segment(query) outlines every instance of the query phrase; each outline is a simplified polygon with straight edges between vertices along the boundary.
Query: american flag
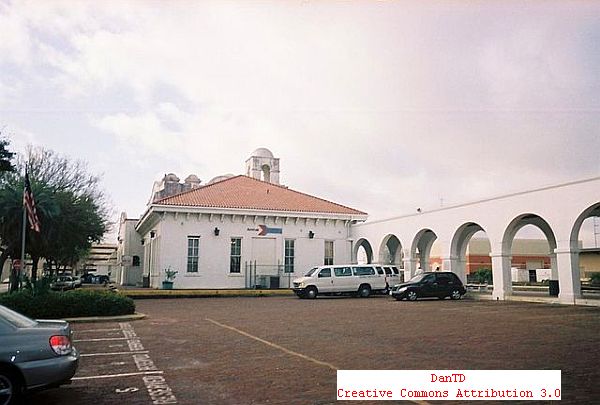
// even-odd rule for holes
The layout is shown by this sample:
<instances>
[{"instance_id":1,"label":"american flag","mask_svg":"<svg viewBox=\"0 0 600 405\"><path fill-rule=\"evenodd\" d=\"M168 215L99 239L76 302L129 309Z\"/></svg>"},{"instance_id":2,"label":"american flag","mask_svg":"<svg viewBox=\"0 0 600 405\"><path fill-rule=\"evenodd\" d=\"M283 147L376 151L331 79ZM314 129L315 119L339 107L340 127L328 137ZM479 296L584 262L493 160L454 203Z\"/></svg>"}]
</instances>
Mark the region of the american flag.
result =
<instances>
[{"instance_id":1,"label":"american flag","mask_svg":"<svg viewBox=\"0 0 600 405\"><path fill-rule=\"evenodd\" d=\"M39 219L37 215L33 193L32 194L31 186L27 170L26 169L25 176L25 185L23 197L23 203L26 210L31 229L39 233L40 233L40 223Z\"/></svg>"}]
</instances>

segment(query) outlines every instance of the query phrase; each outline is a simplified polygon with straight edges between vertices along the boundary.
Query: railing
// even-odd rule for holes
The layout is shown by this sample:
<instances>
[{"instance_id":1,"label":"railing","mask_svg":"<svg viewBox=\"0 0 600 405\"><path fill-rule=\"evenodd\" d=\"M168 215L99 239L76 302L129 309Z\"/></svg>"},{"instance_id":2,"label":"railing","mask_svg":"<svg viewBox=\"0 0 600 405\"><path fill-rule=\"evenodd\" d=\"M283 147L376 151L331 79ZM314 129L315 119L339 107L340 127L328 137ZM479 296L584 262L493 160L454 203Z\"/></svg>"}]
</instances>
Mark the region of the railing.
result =
<instances>
[{"instance_id":1,"label":"railing","mask_svg":"<svg viewBox=\"0 0 600 405\"><path fill-rule=\"evenodd\" d=\"M256 261L252 261L244 263L245 288L250 289L269 289L290 288L292 283L291 284L292 273L285 272L284 266L280 264L268 265L257 264Z\"/></svg>"}]
</instances>

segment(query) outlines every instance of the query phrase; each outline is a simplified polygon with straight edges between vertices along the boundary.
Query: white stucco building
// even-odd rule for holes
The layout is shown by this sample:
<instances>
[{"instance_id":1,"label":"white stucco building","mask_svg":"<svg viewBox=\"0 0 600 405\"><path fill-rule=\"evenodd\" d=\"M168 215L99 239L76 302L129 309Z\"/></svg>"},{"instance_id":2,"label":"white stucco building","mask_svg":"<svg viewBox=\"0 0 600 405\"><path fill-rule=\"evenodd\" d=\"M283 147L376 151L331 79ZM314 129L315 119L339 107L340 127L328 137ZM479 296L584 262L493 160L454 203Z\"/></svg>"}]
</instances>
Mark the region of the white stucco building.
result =
<instances>
[{"instance_id":1,"label":"white stucco building","mask_svg":"<svg viewBox=\"0 0 600 405\"><path fill-rule=\"evenodd\" d=\"M222 288L287 287L291 279L305 273L311 266L350 262L352 255L352 242L349 236L351 224L368 219L366 213L293 190L279 184L279 161L268 149L260 148L246 161L247 175L217 177L205 185L199 183L196 176L189 176L182 185L174 174L165 175L162 183L155 184L148 208L136 225L133 234L131 224L123 218L121 237L129 242L123 246L123 256L135 255L125 245L139 243L143 248L142 258L143 280L133 280L128 275L132 270L125 270L122 284L142 283L159 289L165 278L165 268L178 271L173 288ZM169 190L175 190L174 195L169 195ZM190 178L194 183L186 186Z\"/></svg>"}]
</instances>

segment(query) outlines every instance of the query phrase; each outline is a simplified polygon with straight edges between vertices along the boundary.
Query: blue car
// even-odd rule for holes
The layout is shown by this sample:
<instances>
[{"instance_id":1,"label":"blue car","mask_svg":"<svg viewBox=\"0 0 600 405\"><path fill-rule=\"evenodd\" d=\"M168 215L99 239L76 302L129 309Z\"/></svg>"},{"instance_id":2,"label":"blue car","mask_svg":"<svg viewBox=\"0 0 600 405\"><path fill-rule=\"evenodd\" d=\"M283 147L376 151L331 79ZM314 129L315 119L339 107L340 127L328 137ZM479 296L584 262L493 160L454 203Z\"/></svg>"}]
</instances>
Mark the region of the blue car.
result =
<instances>
[{"instance_id":1,"label":"blue car","mask_svg":"<svg viewBox=\"0 0 600 405\"><path fill-rule=\"evenodd\" d=\"M72 332L68 323L60 320L33 320L5 307L0 304L0 405L18 404L24 394L31 391L59 386L70 382L77 369L80 355L72 345Z\"/></svg>"}]
</instances>

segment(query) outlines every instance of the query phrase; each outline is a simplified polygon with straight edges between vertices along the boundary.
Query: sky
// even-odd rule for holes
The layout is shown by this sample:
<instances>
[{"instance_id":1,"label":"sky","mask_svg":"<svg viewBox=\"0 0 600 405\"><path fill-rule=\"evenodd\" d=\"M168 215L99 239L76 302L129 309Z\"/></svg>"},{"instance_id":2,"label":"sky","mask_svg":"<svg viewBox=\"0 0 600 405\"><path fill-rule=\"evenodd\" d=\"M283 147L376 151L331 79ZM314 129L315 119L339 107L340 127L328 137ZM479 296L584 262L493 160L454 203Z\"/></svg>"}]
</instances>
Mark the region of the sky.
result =
<instances>
[{"instance_id":1,"label":"sky","mask_svg":"<svg viewBox=\"0 0 600 405\"><path fill-rule=\"evenodd\" d=\"M258 147L266 147L281 159L281 182L291 188L368 212L374 220L508 193L600 175L600 1L405 1L401 2L343 1L15 1L0 0L0 132L11 141L11 148L21 153L27 145L39 145L89 163L91 172L102 174L102 184L113 204L115 222L122 211L135 218L144 212L154 182L172 171L182 179L192 172L204 182L224 173L244 174L246 158Z\"/></svg>"}]
</instances>

